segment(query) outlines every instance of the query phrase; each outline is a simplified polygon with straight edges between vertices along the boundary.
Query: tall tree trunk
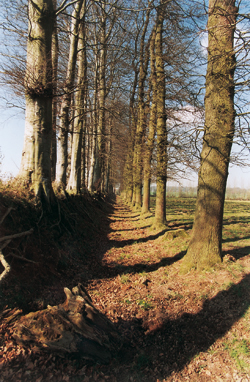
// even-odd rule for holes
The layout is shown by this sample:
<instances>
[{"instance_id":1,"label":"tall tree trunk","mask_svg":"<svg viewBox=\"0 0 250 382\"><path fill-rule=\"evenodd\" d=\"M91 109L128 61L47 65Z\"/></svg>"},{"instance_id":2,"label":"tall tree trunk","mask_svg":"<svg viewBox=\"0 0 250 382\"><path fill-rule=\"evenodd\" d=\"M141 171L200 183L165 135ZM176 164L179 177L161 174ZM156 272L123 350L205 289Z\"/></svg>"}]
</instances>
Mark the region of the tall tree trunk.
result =
<instances>
[{"instance_id":1,"label":"tall tree trunk","mask_svg":"<svg viewBox=\"0 0 250 382\"><path fill-rule=\"evenodd\" d=\"M56 171L56 182L64 187L66 186L66 174L68 163L68 143L69 123L70 125L69 117L71 102L74 89L75 71L76 71L77 51L78 37L80 18L80 14L83 2L83 0L79 0L76 5L74 10L72 14L72 25L70 39L70 49L69 54L67 71L65 84L64 89L64 94L62 98L61 108L59 117L60 121L58 135L58 151Z\"/></svg>"},{"instance_id":2,"label":"tall tree trunk","mask_svg":"<svg viewBox=\"0 0 250 382\"><path fill-rule=\"evenodd\" d=\"M130 98L130 103L129 110L130 114L129 129L129 134L127 154L125 166L124 176L125 180L125 184L126 202L130 204L132 203L133 193L133 160L134 144L137 119L135 107L135 96L136 90L138 83L138 76L139 72L137 67L134 63L134 78L132 90Z\"/></svg>"},{"instance_id":3,"label":"tall tree trunk","mask_svg":"<svg viewBox=\"0 0 250 382\"><path fill-rule=\"evenodd\" d=\"M51 175L52 181L54 181L56 176L57 149L57 127L56 123L57 119L57 83L58 61L58 43L57 26L56 19L55 19L52 37L52 57L53 79L53 85L54 95L52 107L52 136L51 159ZM56 9L57 5L57 1L53 0L54 5L54 9Z\"/></svg>"},{"instance_id":4,"label":"tall tree trunk","mask_svg":"<svg viewBox=\"0 0 250 382\"><path fill-rule=\"evenodd\" d=\"M205 269L221 262L221 252L223 212L229 161L234 131L234 121L235 117L234 104L234 73L235 69L234 36L237 12L235 5L235 0L209 0L208 33L209 38L208 47L208 62L206 80L205 113L205 127L201 157L201 164L199 173L198 190L194 222L190 244L182 265L182 270L187 271L192 268Z\"/></svg>"},{"instance_id":5,"label":"tall tree trunk","mask_svg":"<svg viewBox=\"0 0 250 382\"><path fill-rule=\"evenodd\" d=\"M107 53L106 40L106 0L102 0L101 5L101 13L102 11L101 20L100 45L100 53L99 76L99 116L97 130L97 137L96 154L94 170L94 177L93 181L95 189L104 191L104 171L105 143L104 139L105 121L105 109L106 87L106 57Z\"/></svg>"},{"instance_id":6,"label":"tall tree trunk","mask_svg":"<svg viewBox=\"0 0 250 382\"><path fill-rule=\"evenodd\" d=\"M74 126L72 146L71 157L71 169L67 189L73 191L73 193L79 193L81 186L81 168L82 160L81 156L82 152L83 134L84 121L85 117L86 89L87 62L86 51L85 23L85 6L86 0L83 4L82 9L83 16L81 18L81 24L79 32L78 43L78 79L76 95L75 104L76 115L75 120Z\"/></svg>"},{"instance_id":7,"label":"tall tree trunk","mask_svg":"<svg viewBox=\"0 0 250 382\"><path fill-rule=\"evenodd\" d=\"M166 117L165 106L165 78L163 56L162 45L163 23L163 8L161 4L157 10L156 36L155 43L155 58L157 82L157 124L156 128L157 140L157 167L156 204L154 226L156 228L161 225L166 223L166 180L167 154L166 150L167 144Z\"/></svg>"},{"instance_id":8,"label":"tall tree trunk","mask_svg":"<svg viewBox=\"0 0 250 382\"><path fill-rule=\"evenodd\" d=\"M145 214L149 212L150 204L150 190L151 170L151 166L152 156L154 145L154 141L156 129L157 107L157 80L155 66L155 42L156 34L154 29L151 36L150 45L150 64L151 72L150 79L152 90L152 97L150 110L149 125L149 130L147 140L145 147L144 170L143 195L143 204L141 213Z\"/></svg>"},{"instance_id":9,"label":"tall tree trunk","mask_svg":"<svg viewBox=\"0 0 250 382\"><path fill-rule=\"evenodd\" d=\"M51 149L52 127L52 106L53 92L52 69L52 58L51 53L53 28L54 24L54 17L53 0L33 0L29 2L29 28L27 48L27 61L25 81L26 105L25 138L28 142L25 142L21 167L20 172L20 176L30 180L34 189L35 193L38 197L44 196L50 205L53 193L51 182Z\"/></svg>"},{"instance_id":10,"label":"tall tree trunk","mask_svg":"<svg viewBox=\"0 0 250 382\"><path fill-rule=\"evenodd\" d=\"M134 152L133 165L133 174L134 190L135 194L134 198L135 202L134 209L137 210L141 210L142 204L142 151L143 137L145 133L145 109L144 90L145 82L147 74L149 57L149 49L148 44L145 48L145 38L149 22L150 8L148 8L144 27L141 39L140 50L140 65L139 72L138 95L138 116L136 132L135 137Z\"/></svg>"},{"instance_id":11,"label":"tall tree trunk","mask_svg":"<svg viewBox=\"0 0 250 382\"><path fill-rule=\"evenodd\" d=\"M91 146L90 165L88 181L88 191L93 192L94 188L94 171L96 156L97 134L97 124L98 112L97 108L98 104L97 95L98 89L98 80L97 78L99 69L98 58L96 54L96 60L95 64L96 64L95 72L94 85L93 106L91 115L92 117L92 130L91 128L92 136L91 135L92 142Z\"/></svg>"}]
</instances>

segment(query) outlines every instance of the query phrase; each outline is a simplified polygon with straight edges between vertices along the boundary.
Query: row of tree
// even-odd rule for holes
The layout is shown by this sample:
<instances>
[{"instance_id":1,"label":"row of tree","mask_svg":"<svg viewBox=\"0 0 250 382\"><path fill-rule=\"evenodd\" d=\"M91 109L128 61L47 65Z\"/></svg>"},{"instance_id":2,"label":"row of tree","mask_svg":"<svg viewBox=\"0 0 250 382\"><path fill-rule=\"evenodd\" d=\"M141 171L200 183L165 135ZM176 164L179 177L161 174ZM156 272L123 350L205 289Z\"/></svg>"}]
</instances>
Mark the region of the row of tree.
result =
<instances>
[{"instance_id":1,"label":"row of tree","mask_svg":"<svg viewBox=\"0 0 250 382\"><path fill-rule=\"evenodd\" d=\"M249 90L249 80L246 75L249 46L248 33L242 23L249 18L246 7L241 15L234 0L210 0L208 9L201 1L149 0L136 0L130 8L130 2L119 0L63 0L60 5L54 0L11 0L13 7L4 9L5 19L2 24L4 34L18 42L15 54L7 44L1 54L8 59L3 62L4 81L13 88L14 83L15 94L25 94L25 140L19 177L31 184L37 196L44 196L49 204L53 199L52 183L55 179L56 186L77 194L85 190L107 192L116 184L122 189L127 202L143 213L148 213L150 205L150 180L155 179L157 187L154 227L166 224L166 178L197 168L200 163L199 182L196 211L192 237L182 268L210 266L221 260L221 244L223 211L226 183L232 143L235 136L247 144L247 139L244 130L248 128L247 111L247 100L241 98L237 105L238 109L237 130L235 135L235 89ZM199 36L203 30L208 15L208 54L199 46ZM204 67L207 63L206 83L204 87ZM241 26L236 34L237 16ZM205 105L202 103L205 87Z\"/></svg>"}]
</instances>

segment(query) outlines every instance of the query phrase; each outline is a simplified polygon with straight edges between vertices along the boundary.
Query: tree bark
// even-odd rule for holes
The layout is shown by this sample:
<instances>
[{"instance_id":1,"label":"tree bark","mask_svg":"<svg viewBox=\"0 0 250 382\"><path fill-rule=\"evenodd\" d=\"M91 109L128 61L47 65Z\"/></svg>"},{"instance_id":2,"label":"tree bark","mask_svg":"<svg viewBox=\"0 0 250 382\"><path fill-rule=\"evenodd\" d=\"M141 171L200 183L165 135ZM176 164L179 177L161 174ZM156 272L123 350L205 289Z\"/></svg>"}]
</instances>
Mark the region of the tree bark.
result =
<instances>
[{"instance_id":1,"label":"tree bark","mask_svg":"<svg viewBox=\"0 0 250 382\"><path fill-rule=\"evenodd\" d=\"M209 39L208 52L208 60L206 80L205 111L205 123L201 164L199 173L198 190L194 222L190 244L182 265L182 270L187 271L192 268L196 268L200 270L211 267L221 262L221 253L223 213L226 185L230 155L234 131L235 112L234 107L234 73L235 69L234 36L237 12L234 0L209 0L208 30Z\"/></svg>"},{"instance_id":2,"label":"tree bark","mask_svg":"<svg viewBox=\"0 0 250 382\"><path fill-rule=\"evenodd\" d=\"M149 57L149 49L148 44L145 48L145 38L149 22L150 9L149 7L146 14L146 18L141 39L140 48L140 63L139 70L138 93L138 117L136 130L135 137L134 152L133 161L133 168L134 198L135 202L134 209L137 210L141 210L142 204L142 168L143 170L142 161L142 153L143 137L145 133L145 109L144 90L145 82L147 74Z\"/></svg>"},{"instance_id":3,"label":"tree bark","mask_svg":"<svg viewBox=\"0 0 250 382\"><path fill-rule=\"evenodd\" d=\"M52 65L52 36L54 25L54 17L53 0L33 0L29 2L29 29L27 47L27 60L25 80L26 111L25 120L25 141L20 171L19 175L26 180L32 183L35 193L39 197L44 196L48 203L50 204L53 194L51 183L51 150L52 128L52 110L53 88Z\"/></svg>"},{"instance_id":4,"label":"tree bark","mask_svg":"<svg viewBox=\"0 0 250 382\"><path fill-rule=\"evenodd\" d=\"M71 156L71 169L67 189L72 191L74 193L80 193L82 169L81 170L82 160L82 152L83 134L85 134L84 128L85 124L84 124L86 109L85 111L86 95L86 87L87 65L86 47L85 26L85 5L86 1L84 1L82 8L83 15L81 18L81 22L78 40L78 80L75 103L76 116L74 124L73 138Z\"/></svg>"},{"instance_id":5,"label":"tree bark","mask_svg":"<svg viewBox=\"0 0 250 382\"><path fill-rule=\"evenodd\" d=\"M156 36L155 43L155 61L156 65L157 87L157 124L156 128L157 140L157 168L156 203L154 223L154 227L156 228L166 223L166 182L167 178L166 174L167 168L167 138L166 123L165 100L165 77L163 57L162 44L163 22L163 7L159 6L157 10Z\"/></svg>"},{"instance_id":6,"label":"tree bark","mask_svg":"<svg viewBox=\"0 0 250 382\"><path fill-rule=\"evenodd\" d=\"M143 202L141 214L148 214L150 207L150 191L151 169L152 153L153 153L155 134L156 130L157 112L157 80L155 66L155 44L156 32L154 28L151 36L150 45L150 66L151 70L150 79L152 91L152 97L150 110L149 125L149 130L147 140L145 147L144 171L143 194Z\"/></svg>"},{"instance_id":7,"label":"tree bark","mask_svg":"<svg viewBox=\"0 0 250 382\"><path fill-rule=\"evenodd\" d=\"M77 55L78 34L79 30L80 18L80 14L83 2L83 0L79 0L76 5L74 10L72 14L72 24L70 40L70 47L66 79L64 89L64 94L62 100L59 118L60 118L59 128L58 135L58 152L56 170L56 181L58 185L62 185L64 189L66 186L66 173L68 165L68 139L69 127L70 123L69 118L70 109L73 91L74 91L74 84L76 67Z\"/></svg>"}]
</instances>

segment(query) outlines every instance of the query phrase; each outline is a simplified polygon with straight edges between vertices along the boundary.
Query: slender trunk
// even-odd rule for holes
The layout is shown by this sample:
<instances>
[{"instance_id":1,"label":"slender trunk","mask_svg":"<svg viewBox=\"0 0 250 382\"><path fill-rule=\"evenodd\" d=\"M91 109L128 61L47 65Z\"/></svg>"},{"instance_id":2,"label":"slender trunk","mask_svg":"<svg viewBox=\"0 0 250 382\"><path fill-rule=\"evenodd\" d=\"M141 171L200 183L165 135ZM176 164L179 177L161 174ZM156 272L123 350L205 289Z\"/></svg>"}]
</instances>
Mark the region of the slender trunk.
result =
<instances>
[{"instance_id":1,"label":"slender trunk","mask_svg":"<svg viewBox=\"0 0 250 382\"><path fill-rule=\"evenodd\" d=\"M135 138L134 150L133 165L133 177L135 197L134 196L135 203L134 210L141 210L142 204L142 150L143 138L145 131L145 112L144 87L147 74L149 57L149 50L148 44L145 49L145 37L149 21L150 9L148 9L147 13L144 27L141 39L140 52L140 66L139 73L138 96L138 118L136 131Z\"/></svg>"},{"instance_id":2,"label":"slender trunk","mask_svg":"<svg viewBox=\"0 0 250 382\"><path fill-rule=\"evenodd\" d=\"M97 120L98 114L97 107L98 103L97 96L97 91L98 83L97 79L99 67L98 63L98 59L96 56L96 66L94 83L95 89L94 87L93 104L93 109L91 114L92 116L92 145L91 149L90 168L89 173L88 190L93 193L94 187L94 170L96 158L97 133Z\"/></svg>"},{"instance_id":3,"label":"slender trunk","mask_svg":"<svg viewBox=\"0 0 250 382\"><path fill-rule=\"evenodd\" d=\"M133 196L133 157L134 147L135 135L137 120L135 108L135 95L138 82L138 76L139 72L137 67L134 64L134 79L133 86L130 98L130 119L129 130L128 151L125 166L124 179L125 177L125 185L126 199L127 203L131 204Z\"/></svg>"},{"instance_id":4,"label":"slender trunk","mask_svg":"<svg viewBox=\"0 0 250 382\"><path fill-rule=\"evenodd\" d=\"M52 58L51 54L52 44L52 37L54 22L54 17L53 0L34 0L29 2L29 30L27 48L27 61L25 81L26 103L26 109L25 138L27 141L24 146L23 157L20 173L20 176L32 182L35 193L38 197L45 197L45 200L50 204L53 196L53 192L51 184L51 150L52 128L52 107L53 91L52 68Z\"/></svg>"},{"instance_id":5,"label":"slender trunk","mask_svg":"<svg viewBox=\"0 0 250 382\"><path fill-rule=\"evenodd\" d=\"M70 120L69 116L71 103L72 95L74 88L74 84L76 67L77 55L78 33L79 26L80 20L80 14L83 2L83 0L79 0L79 1L76 5L72 15L72 27L70 39L70 47L66 79L64 89L64 94L62 100L60 113L59 118L60 119L58 137L58 154L56 170L56 180L59 185L66 186L66 175L68 163L68 137Z\"/></svg>"},{"instance_id":6,"label":"slender trunk","mask_svg":"<svg viewBox=\"0 0 250 382\"><path fill-rule=\"evenodd\" d=\"M56 176L56 172L57 152L57 139L56 135L57 131L56 123L57 119L57 95L56 97L57 89L57 82L58 60L58 41L57 28L56 19L55 21L53 30L52 41L52 57L53 79L53 83L54 95L52 109L52 135L51 158L51 175L52 181L54 181ZM56 9L57 1L53 0L54 2L54 9Z\"/></svg>"},{"instance_id":7,"label":"slender trunk","mask_svg":"<svg viewBox=\"0 0 250 382\"><path fill-rule=\"evenodd\" d=\"M150 110L149 125L149 129L147 141L145 147L144 173L143 194L143 199L142 214L145 214L149 212L150 204L150 191L151 169L152 154L153 152L155 135L156 129L157 107L157 80L155 68L155 40L156 34L154 29L151 36L150 45L150 62L151 72L150 79L152 90L152 97Z\"/></svg>"},{"instance_id":8,"label":"slender trunk","mask_svg":"<svg viewBox=\"0 0 250 382\"><path fill-rule=\"evenodd\" d=\"M221 262L221 251L223 216L225 193L229 161L234 131L234 121L235 117L234 104L234 74L235 66L234 43L234 35L237 11L234 0L209 0L208 32L209 39L208 50L208 60L206 80L205 111L205 127L201 157L201 164L199 173L198 190L194 222L190 244L182 265L182 270L187 271L192 268L205 269Z\"/></svg>"},{"instance_id":9,"label":"slender trunk","mask_svg":"<svg viewBox=\"0 0 250 382\"><path fill-rule=\"evenodd\" d=\"M71 155L71 169L67 189L72 191L74 193L79 193L81 186L81 166L82 162L81 157L82 151L83 131L85 114L86 90L86 72L87 68L86 53L85 23L85 19L84 14L81 20L81 24L79 32L78 43L78 79L76 96L75 103L75 108L76 114L74 126L72 146ZM85 11L85 0L82 9L83 15Z\"/></svg>"},{"instance_id":10,"label":"slender trunk","mask_svg":"<svg viewBox=\"0 0 250 382\"><path fill-rule=\"evenodd\" d=\"M165 103L165 78L163 56L162 45L163 23L163 8L160 6L157 11L156 37L155 42L155 59L157 82L157 123L156 127L157 141L157 176L156 203L154 225L156 228L166 223L166 178L167 156L166 152L167 140L166 122Z\"/></svg>"},{"instance_id":11,"label":"slender trunk","mask_svg":"<svg viewBox=\"0 0 250 382\"><path fill-rule=\"evenodd\" d=\"M99 116L97 130L97 137L96 154L94 170L94 186L96 190L104 190L104 171L105 167L104 163L105 155L105 142L104 138L105 124L105 109L106 87L106 57L107 53L106 42L106 20L105 5L105 1L103 1L102 4L101 30L100 43L100 53L99 76Z\"/></svg>"},{"instance_id":12,"label":"slender trunk","mask_svg":"<svg viewBox=\"0 0 250 382\"><path fill-rule=\"evenodd\" d=\"M111 116L109 116L109 133L107 147L107 160L105 178L105 188L104 190L106 194L108 194L110 189L110 172L111 166L112 148L112 140L113 124L113 120Z\"/></svg>"}]
</instances>

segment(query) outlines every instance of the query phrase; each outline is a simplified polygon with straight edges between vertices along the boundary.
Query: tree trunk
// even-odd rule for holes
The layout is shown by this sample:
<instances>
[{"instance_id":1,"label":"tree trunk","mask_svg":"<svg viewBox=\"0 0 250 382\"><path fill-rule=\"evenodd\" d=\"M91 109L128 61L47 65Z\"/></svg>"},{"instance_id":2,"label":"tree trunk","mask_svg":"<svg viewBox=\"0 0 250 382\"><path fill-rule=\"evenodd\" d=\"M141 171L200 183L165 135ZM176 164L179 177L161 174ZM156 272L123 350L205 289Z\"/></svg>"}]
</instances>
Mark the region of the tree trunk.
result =
<instances>
[{"instance_id":1,"label":"tree trunk","mask_svg":"<svg viewBox=\"0 0 250 382\"><path fill-rule=\"evenodd\" d=\"M81 183L81 168L82 160L81 156L82 152L83 134L84 121L85 117L86 89L87 62L86 51L85 24L85 19L83 15L81 20L81 24L79 33L78 44L78 80L75 104L76 116L74 124L73 138L71 156L71 169L67 189L72 191L74 193L80 193ZM85 12L85 0L82 9L83 13Z\"/></svg>"},{"instance_id":2,"label":"tree trunk","mask_svg":"<svg viewBox=\"0 0 250 382\"><path fill-rule=\"evenodd\" d=\"M209 0L208 32L209 36L208 55L208 62L206 80L205 113L205 127L201 157L201 164L199 173L198 190L194 222L190 244L182 265L182 270L187 271L192 268L205 269L221 262L221 251L223 216L225 193L229 162L234 130L235 113L234 108L234 74L235 66L234 43L234 34L237 10L234 0Z\"/></svg>"},{"instance_id":3,"label":"tree trunk","mask_svg":"<svg viewBox=\"0 0 250 382\"><path fill-rule=\"evenodd\" d=\"M166 223L166 180L167 154L166 150L167 144L166 117L165 108L165 78L162 45L163 21L163 10L161 5L157 11L156 37L155 42L155 61L156 65L157 87L157 124L156 128L157 140L157 167L156 204L154 224L155 229Z\"/></svg>"},{"instance_id":4,"label":"tree trunk","mask_svg":"<svg viewBox=\"0 0 250 382\"><path fill-rule=\"evenodd\" d=\"M52 181L54 181L56 177L56 173L57 151L57 123L56 125L57 117L57 83L58 61L58 48L59 50L58 44L57 25L56 20L55 20L53 32L52 37L52 57L53 79L53 85L54 95L52 107L52 136L51 159L51 175ZM56 9L57 4L57 0L53 0L54 2L54 9Z\"/></svg>"},{"instance_id":5,"label":"tree trunk","mask_svg":"<svg viewBox=\"0 0 250 382\"><path fill-rule=\"evenodd\" d=\"M34 0L29 2L29 30L27 48L27 61L25 81L26 104L25 127L25 141L21 166L19 175L32 183L35 193L39 197L44 196L50 205L53 193L51 183L51 150L52 128L52 108L53 90L52 67L52 57L51 53L52 45L52 36L54 25L54 17L53 0Z\"/></svg>"},{"instance_id":6,"label":"tree trunk","mask_svg":"<svg viewBox=\"0 0 250 382\"><path fill-rule=\"evenodd\" d=\"M102 13L101 18L100 53L99 76L99 116L97 130L96 155L95 162L93 179L94 187L97 190L104 191L104 173L105 163L104 159L105 155L105 142L104 138L105 124L105 109L106 87L106 57L107 53L106 40L106 6L105 4L106 0L101 2L101 8Z\"/></svg>"},{"instance_id":7,"label":"tree trunk","mask_svg":"<svg viewBox=\"0 0 250 382\"><path fill-rule=\"evenodd\" d=\"M64 189L66 186L66 173L68 165L68 139L69 127L70 123L69 118L70 109L73 91L74 91L74 84L76 67L77 55L78 34L79 30L80 16L83 0L79 0L76 5L72 15L72 24L70 40L70 47L66 79L64 89L64 94L62 98L61 108L59 116L60 120L58 136L58 153L56 171L56 181L58 185L62 185Z\"/></svg>"},{"instance_id":8,"label":"tree trunk","mask_svg":"<svg viewBox=\"0 0 250 382\"><path fill-rule=\"evenodd\" d=\"M150 110L149 125L149 130L147 140L145 147L144 171L143 194L143 204L141 214L146 214L149 212L150 204L150 190L151 170L151 166L152 156L154 145L154 141L156 129L157 107L157 80L155 68L155 40L156 34L154 29L151 36L150 45L150 62L151 72L150 79L152 90L152 97Z\"/></svg>"},{"instance_id":9,"label":"tree trunk","mask_svg":"<svg viewBox=\"0 0 250 382\"><path fill-rule=\"evenodd\" d=\"M149 50L148 44L145 49L145 38L149 22L150 8L148 8L144 27L141 39L140 48L140 61L138 91L138 116L136 132L135 137L134 152L133 163L133 171L134 193L135 193L134 198L135 203L134 208L136 210L141 210L142 204L142 168L143 170L142 162L142 153L143 137L145 133L145 109L144 90L145 82L147 74L149 57Z\"/></svg>"}]
</instances>

